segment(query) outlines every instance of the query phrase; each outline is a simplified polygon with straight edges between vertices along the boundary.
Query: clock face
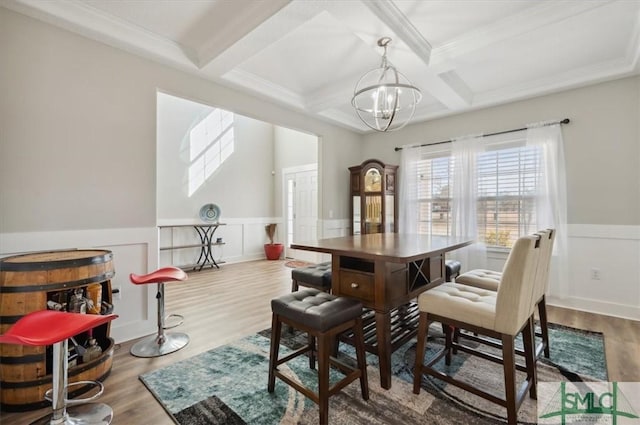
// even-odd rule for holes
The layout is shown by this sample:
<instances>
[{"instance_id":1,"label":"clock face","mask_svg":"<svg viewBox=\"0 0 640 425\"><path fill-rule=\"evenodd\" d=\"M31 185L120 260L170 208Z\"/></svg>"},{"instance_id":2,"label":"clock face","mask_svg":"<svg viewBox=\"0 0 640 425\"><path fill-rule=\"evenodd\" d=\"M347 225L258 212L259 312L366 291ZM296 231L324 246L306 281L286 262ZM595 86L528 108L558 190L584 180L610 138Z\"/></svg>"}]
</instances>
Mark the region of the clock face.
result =
<instances>
[{"instance_id":1,"label":"clock face","mask_svg":"<svg viewBox=\"0 0 640 425\"><path fill-rule=\"evenodd\" d=\"M382 181L380 172L377 169L373 168L367 171L364 178L365 191L370 192L381 191L381 181Z\"/></svg>"}]
</instances>

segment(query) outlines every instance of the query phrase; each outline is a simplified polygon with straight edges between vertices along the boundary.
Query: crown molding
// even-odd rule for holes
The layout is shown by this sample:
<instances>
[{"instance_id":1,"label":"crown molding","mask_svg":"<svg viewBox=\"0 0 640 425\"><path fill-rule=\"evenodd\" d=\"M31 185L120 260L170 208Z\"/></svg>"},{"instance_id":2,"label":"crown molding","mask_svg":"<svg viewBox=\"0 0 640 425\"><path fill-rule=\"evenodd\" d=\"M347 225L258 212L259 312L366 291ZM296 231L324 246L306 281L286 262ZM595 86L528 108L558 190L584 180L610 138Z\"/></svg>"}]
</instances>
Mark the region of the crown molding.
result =
<instances>
[{"instance_id":1,"label":"crown molding","mask_svg":"<svg viewBox=\"0 0 640 425\"><path fill-rule=\"evenodd\" d=\"M528 98L536 97L615 79L622 78L632 75L634 71L633 65L621 58L588 66L528 82L524 84L516 85L476 94L474 98L474 106L483 107L507 103Z\"/></svg>"},{"instance_id":2,"label":"crown molding","mask_svg":"<svg viewBox=\"0 0 640 425\"><path fill-rule=\"evenodd\" d=\"M612 2L611 0L597 2L564 0L562 1L551 1L539 2L536 6L499 20L483 27L466 33L444 44L433 49L431 61L431 65L436 68L452 66L446 64L458 57L524 34L553 23L565 20Z\"/></svg>"},{"instance_id":3,"label":"crown molding","mask_svg":"<svg viewBox=\"0 0 640 425\"><path fill-rule=\"evenodd\" d=\"M62 28L108 45L125 50L140 56L158 58L191 70L196 69L196 53L181 45L165 38L94 8L78 0L56 1L21 0L3 0L1 4L9 9Z\"/></svg>"},{"instance_id":4,"label":"crown molding","mask_svg":"<svg viewBox=\"0 0 640 425\"><path fill-rule=\"evenodd\" d=\"M283 87L249 72L239 69L235 69L226 73L223 77L224 80L244 89L259 93L264 96L266 96L272 100L276 100L285 105L304 111L304 99L296 93Z\"/></svg>"},{"instance_id":5,"label":"crown molding","mask_svg":"<svg viewBox=\"0 0 640 425\"><path fill-rule=\"evenodd\" d=\"M634 27L629 42L627 49L626 54L627 59L633 68L636 72L640 72L640 9L637 14Z\"/></svg>"}]
</instances>

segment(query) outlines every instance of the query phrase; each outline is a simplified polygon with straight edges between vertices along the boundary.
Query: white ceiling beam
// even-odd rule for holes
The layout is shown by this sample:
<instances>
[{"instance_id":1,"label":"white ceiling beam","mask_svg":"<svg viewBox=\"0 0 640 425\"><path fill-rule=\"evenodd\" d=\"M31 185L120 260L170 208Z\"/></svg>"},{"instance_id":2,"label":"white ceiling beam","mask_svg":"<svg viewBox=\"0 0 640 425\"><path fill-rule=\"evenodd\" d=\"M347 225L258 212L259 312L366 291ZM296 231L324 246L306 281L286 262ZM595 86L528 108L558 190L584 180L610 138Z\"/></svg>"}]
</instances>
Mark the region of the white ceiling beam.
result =
<instances>
[{"instance_id":1,"label":"white ceiling beam","mask_svg":"<svg viewBox=\"0 0 640 425\"><path fill-rule=\"evenodd\" d=\"M260 25L260 30L250 32L235 42L231 47L211 53L207 63L203 62L201 67L206 74L211 76L220 77L227 73L272 44L283 38L325 10L314 2L293 1L280 9L277 19L267 19Z\"/></svg>"},{"instance_id":2,"label":"white ceiling beam","mask_svg":"<svg viewBox=\"0 0 640 425\"><path fill-rule=\"evenodd\" d=\"M379 19L384 22L386 26L390 28L422 61L427 66L429 66L432 46L415 27L412 23L391 0L371 1L363 0L363 4L367 6L374 14Z\"/></svg>"},{"instance_id":3,"label":"white ceiling beam","mask_svg":"<svg viewBox=\"0 0 640 425\"><path fill-rule=\"evenodd\" d=\"M343 23L358 37L366 44L378 49L374 43L380 36L389 36L398 41L400 49L394 51L391 62L398 66L400 71L408 74L413 70L413 77L408 78L416 85L420 82L419 88L428 92L448 108L456 110L468 107L472 99L472 93L460 78L453 84L440 77L437 73L428 66L430 59L431 45L418 31L410 21L397 7L393 2L388 0L372 2L367 0L360 2L326 2L326 10ZM325 87L320 93L316 93L312 102L308 104L309 110L317 111L334 108L343 97L337 96L334 92L345 93L346 87L345 82L340 81ZM351 94L359 76L353 79L347 93ZM379 33L375 35L371 34L370 28L375 28ZM376 20L379 25L371 25L372 20ZM371 69L362 69L363 74Z\"/></svg>"},{"instance_id":4,"label":"white ceiling beam","mask_svg":"<svg viewBox=\"0 0 640 425\"><path fill-rule=\"evenodd\" d=\"M279 12L284 7L292 0L270 0L268 1L252 1L244 2L236 13L227 20L223 26L211 31L211 36L202 46L197 49L198 66L201 68L211 62L231 46L236 43L272 16Z\"/></svg>"}]
</instances>

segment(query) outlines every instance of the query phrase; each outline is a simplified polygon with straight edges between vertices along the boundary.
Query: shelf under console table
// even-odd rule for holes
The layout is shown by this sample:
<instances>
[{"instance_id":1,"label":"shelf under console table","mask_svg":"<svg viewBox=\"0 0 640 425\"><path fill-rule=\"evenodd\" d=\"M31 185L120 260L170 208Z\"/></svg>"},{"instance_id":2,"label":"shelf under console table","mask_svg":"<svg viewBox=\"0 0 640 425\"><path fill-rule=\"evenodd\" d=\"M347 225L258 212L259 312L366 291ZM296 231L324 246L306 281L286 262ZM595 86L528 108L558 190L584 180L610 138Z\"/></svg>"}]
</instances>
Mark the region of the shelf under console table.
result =
<instances>
[{"instance_id":1,"label":"shelf under console table","mask_svg":"<svg viewBox=\"0 0 640 425\"><path fill-rule=\"evenodd\" d=\"M196 224L161 225L157 227L161 230L164 229L171 229L172 234L171 241L171 245L167 246L161 246L159 251L166 251L186 249L201 248L197 259L193 265L183 266L180 268L200 271L205 267L217 268L225 261L216 260L213 254L212 247L225 245L225 242L218 242L214 236L217 229L221 226L227 225L225 223L200 223ZM199 243L173 245L173 230L178 228L193 228L198 236Z\"/></svg>"}]
</instances>

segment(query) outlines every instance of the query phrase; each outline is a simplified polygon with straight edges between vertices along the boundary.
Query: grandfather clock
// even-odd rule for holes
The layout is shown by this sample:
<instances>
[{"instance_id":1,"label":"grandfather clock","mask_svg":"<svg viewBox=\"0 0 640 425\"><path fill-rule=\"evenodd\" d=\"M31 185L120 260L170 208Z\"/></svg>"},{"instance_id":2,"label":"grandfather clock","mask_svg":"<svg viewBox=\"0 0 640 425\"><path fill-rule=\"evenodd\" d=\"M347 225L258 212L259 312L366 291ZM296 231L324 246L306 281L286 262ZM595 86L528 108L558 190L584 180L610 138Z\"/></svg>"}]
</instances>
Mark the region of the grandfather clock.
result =
<instances>
[{"instance_id":1,"label":"grandfather clock","mask_svg":"<svg viewBox=\"0 0 640 425\"><path fill-rule=\"evenodd\" d=\"M397 208L396 185L397 165L388 165L376 159L365 160L361 165L350 167L351 217L352 221L351 234L366 234L392 232L397 232Z\"/></svg>"}]
</instances>

